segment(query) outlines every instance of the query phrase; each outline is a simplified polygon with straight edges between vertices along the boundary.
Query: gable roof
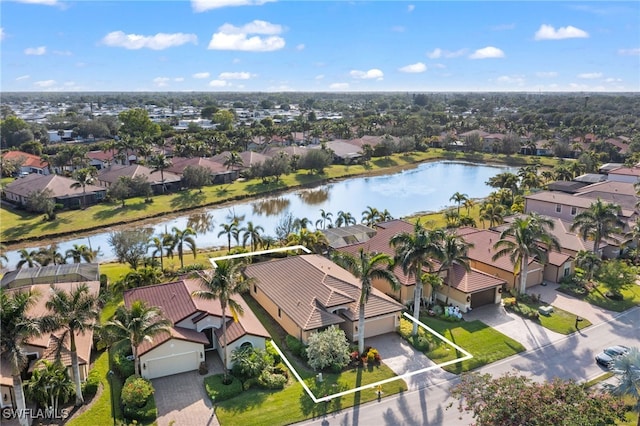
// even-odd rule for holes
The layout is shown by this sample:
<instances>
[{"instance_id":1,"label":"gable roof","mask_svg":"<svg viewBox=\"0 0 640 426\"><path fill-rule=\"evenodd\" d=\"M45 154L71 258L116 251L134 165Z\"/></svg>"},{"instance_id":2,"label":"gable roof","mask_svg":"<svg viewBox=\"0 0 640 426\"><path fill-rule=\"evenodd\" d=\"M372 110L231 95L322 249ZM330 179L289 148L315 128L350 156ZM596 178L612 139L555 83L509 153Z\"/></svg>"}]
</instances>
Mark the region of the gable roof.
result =
<instances>
[{"instance_id":1,"label":"gable roof","mask_svg":"<svg viewBox=\"0 0 640 426\"><path fill-rule=\"evenodd\" d=\"M198 166L206 168L214 175L232 173L232 171L222 164L209 158L197 157L186 158L182 157L174 157L172 160L172 166L165 170L180 175L184 174L184 169L189 166Z\"/></svg>"},{"instance_id":2,"label":"gable roof","mask_svg":"<svg viewBox=\"0 0 640 426\"><path fill-rule=\"evenodd\" d=\"M17 179L10 183L5 187L5 191L15 194L22 197L28 197L30 193L47 189L52 191L53 197L58 198L64 198L82 196L84 191L81 187L71 188L77 181L63 176L52 174L48 175L32 174ZM88 195L94 192L103 192L107 189L94 185L86 185L85 190Z\"/></svg>"},{"instance_id":3,"label":"gable roof","mask_svg":"<svg viewBox=\"0 0 640 426\"><path fill-rule=\"evenodd\" d=\"M137 176L145 176L150 184L162 184L162 175L159 171L153 173L151 168L137 164L125 165L113 165L100 171L97 178L100 182L114 183L122 176L133 178ZM166 170L163 173L165 183L176 182L180 181L181 177Z\"/></svg>"},{"instance_id":4,"label":"gable roof","mask_svg":"<svg viewBox=\"0 0 640 426\"><path fill-rule=\"evenodd\" d=\"M514 265L510 261L509 256L503 256L493 261L493 257L497 251L494 247L495 243L500 240L500 233L495 231L487 230L482 230L474 228L464 227L459 230L457 235L462 235L465 241L474 245L468 249L468 257L472 260L485 264L513 273L514 269ZM529 258L529 266L536 260Z\"/></svg>"},{"instance_id":5,"label":"gable roof","mask_svg":"<svg viewBox=\"0 0 640 426\"><path fill-rule=\"evenodd\" d=\"M6 160L15 160L22 161L21 166L34 168L45 169L48 167L48 163L39 156L32 154L20 151L8 151L3 154L2 158Z\"/></svg>"},{"instance_id":6,"label":"gable roof","mask_svg":"<svg viewBox=\"0 0 640 426\"><path fill-rule=\"evenodd\" d=\"M303 330L311 330L345 322L341 316L333 312L336 308L343 307L339 312L345 317L351 320L358 319L361 287L360 281L349 272L322 256L313 254L296 256L249 265L245 270L245 275L255 279L258 288ZM365 311L365 317L370 318L400 311L404 306L374 288Z\"/></svg>"},{"instance_id":7,"label":"gable roof","mask_svg":"<svg viewBox=\"0 0 640 426\"><path fill-rule=\"evenodd\" d=\"M242 161L242 168L248 168L254 164L262 163L270 157L251 151L244 151L239 153L238 153ZM211 156L211 160L219 163L224 165L228 158L231 151L225 151L212 157Z\"/></svg>"}]
</instances>

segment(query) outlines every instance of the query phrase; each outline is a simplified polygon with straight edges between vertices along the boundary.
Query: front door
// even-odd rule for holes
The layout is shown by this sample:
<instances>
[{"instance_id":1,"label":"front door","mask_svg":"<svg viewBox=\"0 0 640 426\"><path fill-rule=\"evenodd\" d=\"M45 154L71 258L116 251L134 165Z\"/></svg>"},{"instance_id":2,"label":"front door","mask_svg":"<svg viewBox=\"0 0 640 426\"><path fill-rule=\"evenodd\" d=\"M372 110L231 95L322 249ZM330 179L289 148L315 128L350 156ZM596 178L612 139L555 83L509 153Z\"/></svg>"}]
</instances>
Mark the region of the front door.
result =
<instances>
[{"instance_id":1,"label":"front door","mask_svg":"<svg viewBox=\"0 0 640 426\"><path fill-rule=\"evenodd\" d=\"M213 332L214 328L208 328L203 330L209 342L209 343L205 345L205 351L215 349Z\"/></svg>"}]
</instances>

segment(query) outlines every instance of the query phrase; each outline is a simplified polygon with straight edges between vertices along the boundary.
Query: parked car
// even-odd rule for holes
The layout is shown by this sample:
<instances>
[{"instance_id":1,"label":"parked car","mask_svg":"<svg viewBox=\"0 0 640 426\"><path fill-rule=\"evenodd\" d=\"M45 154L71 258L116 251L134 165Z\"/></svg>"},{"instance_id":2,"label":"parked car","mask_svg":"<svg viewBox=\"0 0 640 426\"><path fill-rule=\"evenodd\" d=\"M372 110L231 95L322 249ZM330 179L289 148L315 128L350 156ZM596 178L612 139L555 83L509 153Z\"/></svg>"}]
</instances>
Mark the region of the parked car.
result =
<instances>
[{"instance_id":1,"label":"parked car","mask_svg":"<svg viewBox=\"0 0 640 426\"><path fill-rule=\"evenodd\" d=\"M605 367L609 368L615 359L620 356L623 355L629 351L628 347L621 345L617 345L605 348L603 351L596 355L595 359L597 363Z\"/></svg>"}]
</instances>

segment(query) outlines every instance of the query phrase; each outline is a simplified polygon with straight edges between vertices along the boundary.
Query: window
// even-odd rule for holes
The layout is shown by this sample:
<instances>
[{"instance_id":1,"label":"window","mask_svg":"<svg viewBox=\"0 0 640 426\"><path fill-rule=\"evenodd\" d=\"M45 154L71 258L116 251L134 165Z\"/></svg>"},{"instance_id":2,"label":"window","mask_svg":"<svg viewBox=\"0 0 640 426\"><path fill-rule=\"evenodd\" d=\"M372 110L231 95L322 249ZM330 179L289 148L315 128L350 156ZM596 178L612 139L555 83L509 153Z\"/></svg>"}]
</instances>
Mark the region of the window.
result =
<instances>
[{"instance_id":1,"label":"window","mask_svg":"<svg viewBox=\"0 0 640 426\"><path fill-rule=\"evenodd\" d=\"M257 286L255 283L253 286L254 293L257 293Z\"/></svg>"},{"instance_id":2,"label":"window","mask_svg":"<svg viewBox=\"0 0 640 426\"><path fill-rule=\"evenodd\" d=\"M278 308L278 317L281 318L281 310L282 309Z\"/></svg>"},{"instance_id":3,"label":"window","mask_svg":"<svg viewBox=\"0 0 640 426\"><path fill-rule=\"evenodd\" d=\"M577 207L573 206L571 208L571 215L574 216L576 215L577 211Z\"/></svg>"},{"instance_id":4,"label":"window","mask_svg":"<svg viewBox=\"0 0 640 426\"><path fill-rule=\"evenodd\" d=\"M556 204L556 213L561 213L562 211L562 206L560 204Z\"/></svg>"},{"instance_id":5,"label":"window","mask_svg":"<svg viewBox=\"0 0 640 426\"><path fill-rule=\"evenodd\" d=\"M250 342L245 342L241 344L240 348L243 349L248 349L253 347L252 343Z\"/></svg>"}]
</instances>

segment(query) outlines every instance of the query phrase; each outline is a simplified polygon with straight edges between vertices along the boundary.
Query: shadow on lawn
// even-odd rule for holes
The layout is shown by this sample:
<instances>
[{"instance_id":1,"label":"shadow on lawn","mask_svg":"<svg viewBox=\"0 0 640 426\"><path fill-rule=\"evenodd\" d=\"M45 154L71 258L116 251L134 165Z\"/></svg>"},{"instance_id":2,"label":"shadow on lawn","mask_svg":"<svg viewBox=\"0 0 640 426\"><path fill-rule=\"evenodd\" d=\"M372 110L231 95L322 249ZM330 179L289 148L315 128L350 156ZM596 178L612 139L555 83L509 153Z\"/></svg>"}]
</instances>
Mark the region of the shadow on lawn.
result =
<instances>
[{"instance_id":1,"label":"shadow on lawn","mask_svg":"<svg viewBox=\"0 0 640 426\"><path fill-rule=\"evenodd\" d=\"M147 210L149 204L144 202L140 202L135 204L126 204L123 208L121 204L114 205L112 209L105 210L101 210L93 214L93 218L97 220L105 220L113 218L117 216L123 216L129 212L133 212Z\"/></svg>"},{"instance_id":2,"label":"shadow on lawn","mask_svg":"<svg viewBox=\"0 0 640 426\"><path fill-rule=\"evenodd\" d=\"M195 191L184 190L180 192L172 199L170 203L173 208L183 208L196 207L201 205L205 201L206 197L203 193Z\"/></svg>"}]
</instances>

